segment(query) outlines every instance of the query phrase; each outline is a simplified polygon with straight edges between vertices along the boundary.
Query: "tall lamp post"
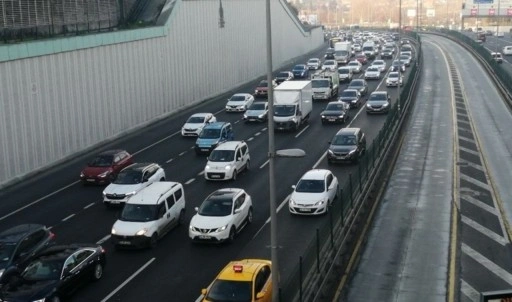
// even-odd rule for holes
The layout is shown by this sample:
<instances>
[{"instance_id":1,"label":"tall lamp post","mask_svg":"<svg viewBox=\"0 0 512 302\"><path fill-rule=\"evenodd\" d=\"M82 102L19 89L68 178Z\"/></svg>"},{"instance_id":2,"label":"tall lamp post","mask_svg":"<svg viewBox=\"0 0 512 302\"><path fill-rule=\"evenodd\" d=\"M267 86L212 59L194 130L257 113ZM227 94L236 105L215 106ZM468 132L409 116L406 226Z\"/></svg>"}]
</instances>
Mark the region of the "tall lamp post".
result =
<instances>
[{"instance_id":1,"label":"tall lamp post","mask_svg":"<svg viewBox=\"0 0 512 302\"><path fill-rule=\"evenodd\" d=\"M399 47L398 51L400 54L401 42L402 20L402 0L399 0L399 26L398 30L399 44L398 48ZM398 94L397 103L398 101L397 109L399 114L401 113L400 94L400 80L403 75L402 74L401 63L398 71L399 75L399 81L397 86Z\"/></svg>"},{"instance_id":2,"label":"tall lamp post","mask_svg":"<svg viewBox=\"0 0 512 302\"><path fill-rule=\"evenodd\" d=\"M270 0L266 0L266 45L267 67L268 99L269 108L268 117L268 138L269 148L268 152L269 162L269 195L270 217L270 244L272 269L271 278L273 290L272 293L272 302L279 302L279 293L280 289L279 278L278 250L277 229L277 213L276 194L275 171L274 162L276 157L305 157L305 152L300 149L293 149L275 150L274 122L273 118L274 114L274 102L272 80L273 80L272 73L273 69L272 64L271 7Z\"/></svg>"}]
</instances>

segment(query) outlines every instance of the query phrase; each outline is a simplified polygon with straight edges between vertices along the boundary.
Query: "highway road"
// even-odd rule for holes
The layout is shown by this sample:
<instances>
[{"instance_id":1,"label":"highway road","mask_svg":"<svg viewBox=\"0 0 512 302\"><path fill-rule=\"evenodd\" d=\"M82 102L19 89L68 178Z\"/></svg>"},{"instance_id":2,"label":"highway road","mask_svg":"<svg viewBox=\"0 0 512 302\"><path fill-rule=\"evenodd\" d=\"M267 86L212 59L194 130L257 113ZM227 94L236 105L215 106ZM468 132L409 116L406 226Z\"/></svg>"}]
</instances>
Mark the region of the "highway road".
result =
<instances>
[{"instance_id":1,"label":"highway road","mask_svg":"<svg viewBox=\"0 0 512 302\"><path fill-rule=\"evenodd\" d=\"M510 110L478 61L459 45L445 38L431 35L422 35L424 65L416 101L398 160L385 192L357 270L349 286L350 290L340 297L339 301L480 301L480 292L511 289L512 285L512 263L509 222L512 218L510 177L511 137L512 117Z\"/></svg>"},{"instance_id":2,"label":"highway road","mask_svg":"<svg viewBox=\"0 0 512 302\"><path fill-rule=\"evenodd\" d=\"M266 124L243 124L241 113L224 113L224 106L229 93L182 112L123 138L107 144L96 152L114 148L126 149L135 156L136 162L157 162L165 168L168 180L181 182L185 185L186 207L186 222L190 221L195 207L200 205L204 198L214 190L226 187L242 187L252 196L254 208L254 219L252 224L241 232L232 244L214 245L193 244L189 241L187 230L188 224L173 230L160 241L155 249L131 251L115 251L109 239L110 230L119 213L119 209L108 209L101 204L101 194L103 187L83 186L77 181L81 168L97 152L76 158L24 182L0 192L0 230L22 223L40 223L51 227L59 243L90 242L100 243L107 249L107 265L103 281L80 289L72 301L193 301L199 296L201 288L205 288L228 261L248 257L270 258L269 241L268 164L267 157L268 144ZM346 181L348 173L357 169L357 165L340 165L328 166L325 158L328 142L341 126L321 124L319 115L326 103L315 102L310 121L297 132L276 134L276 148L302 148L308 155L301 159L289 159L279 158L276 162L277 189L281 279L285 281L314 236L316 229L327 217L296 217L289 214L285 199L291 192L291 188L304 172L312 168L330 168L342 184ZM195 155L193 148L195 140L181 137L180 130L185 120L194 112L213 112L219 121L229 121L234 125L235 139L248 141L251 157L251 170L240 175L236 182L205 182L202 173L207 158ZM350 127L361 127L366 134L368 143L376 136L386 117L377 115L367 116L362 108L351 110ZM381 80L369 82L370 91L387 89ZM231 91L252 93L257 81ZM389 88L392 101L396 99L396 88ZM323 51L311 56L323 57ZM340 91L347 87L345 83L340 86Z\"/></svg>"}]
</instances>

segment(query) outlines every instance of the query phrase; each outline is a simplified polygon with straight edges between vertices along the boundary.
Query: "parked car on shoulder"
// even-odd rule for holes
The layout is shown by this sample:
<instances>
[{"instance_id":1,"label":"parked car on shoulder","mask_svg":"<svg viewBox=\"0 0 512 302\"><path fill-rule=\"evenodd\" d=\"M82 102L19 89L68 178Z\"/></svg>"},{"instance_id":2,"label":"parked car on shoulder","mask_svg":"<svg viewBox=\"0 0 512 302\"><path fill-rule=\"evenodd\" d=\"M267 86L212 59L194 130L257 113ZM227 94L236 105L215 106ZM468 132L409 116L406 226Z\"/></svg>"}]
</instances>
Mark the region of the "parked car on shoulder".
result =
<instances>
[{"instance_id":1,"label":"parked car on shoulder","mask_svg":"<svg viewBox=\"0 0 512 302\"><path fill-rule=\"evenodd\" d=\"M327 159L329 164L339 162L346 162L357 163L361 157L365 154L366 150L366 136L360 128L343 128L339 130L329 143L329 148L327 154Z\"/></svg>"},{"instance_id":2,"label":"parked car on shoulder","mask_svg":"<svg viewBox=\"0 0 512 302\"><path fill-rule=\"evenodd\" d=\"M159 165L155 163L135 163L122 170L105 189L103 192L103 203L106 205L117 205L126 203L128 199L144 188L157 181L165 181L166 176L163 168Z\"/></svg>"},{"instance_id":3,"label":"parked car on shoulder","mask_svg":"<svg viewBox=\"0 0 512 302\"><path fill-rule=\"evenodd\" d=\"M182 136L198 136L202 130L204 126L208 124L216 121L216 117L211 113L196 113L189 117L183 126L181 132Z\"/></svg>"},{"instance_id":4,"label":"parked car on shoulder","mask_svg":"<svg viewBox=\"0 0 512 302\"><path fill-rule=\"evenodd\" d=\"M87 163L87 165L80 174L80 178L83 184L106 184L110 183L111 179L117 175L120 171L129 165L133 164L133 159L131 154L124 150L116 149L105 151L97 155L94 159Z\"/></svg>"},{"instance_id":5,"label":"parked car on shoulder","mask_svg":"<svg viewBox=\"0 0 512 302\"><path fill-rule=\"evenodd\" d=\"M503 58L501 54L502 53L496 52L492 52L491 55L492 59L499 64L503 63Z\"/></svg>"}]
</instances>

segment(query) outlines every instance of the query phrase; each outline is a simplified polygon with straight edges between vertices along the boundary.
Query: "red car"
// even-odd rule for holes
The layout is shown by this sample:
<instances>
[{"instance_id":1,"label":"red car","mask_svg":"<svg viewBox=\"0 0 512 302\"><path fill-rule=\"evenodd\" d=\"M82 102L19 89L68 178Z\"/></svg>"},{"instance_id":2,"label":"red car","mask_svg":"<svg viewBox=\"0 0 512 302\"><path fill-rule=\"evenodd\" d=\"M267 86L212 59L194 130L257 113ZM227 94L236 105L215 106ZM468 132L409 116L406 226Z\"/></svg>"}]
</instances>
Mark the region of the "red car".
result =
<instances>
[{"instance_id":1,"label":"red car","mask_svg":"<svg viewBox=\"0 0 512 302\"><path fill-rule=\"evenodd\" d=\"M362 65L366 65L368 63L368 59L367 59L366 55L365 55L361 53L355 56L355 59L361 63Z\"/></svg>"},{"instance_id":2,"label":"red car","mask_svg":"<svg viewBox=\"0 0 512 302\"><path fill-rule=\"evenodd\" d=\"M266 80L262 80L258 85L255 90L254 96L257 97L267 97L268 93L268 83ZM277 85L275 81L273 79L272 83L272 87L274 87L274 89Z\"/></svg>"},{"instance_id":3,"label":"red car","mask_svg":"<svg viewBox=\"0 0 512 302\"><path fill-rule=\"evenodd\" d=\"M122 169L133 163L133 158L126 150L109 150L99 154L90 162L87 165L80 174L80 178L83 184L106 184L110 183L111 179L117 175Z\"/></svg>"}]
</instances>

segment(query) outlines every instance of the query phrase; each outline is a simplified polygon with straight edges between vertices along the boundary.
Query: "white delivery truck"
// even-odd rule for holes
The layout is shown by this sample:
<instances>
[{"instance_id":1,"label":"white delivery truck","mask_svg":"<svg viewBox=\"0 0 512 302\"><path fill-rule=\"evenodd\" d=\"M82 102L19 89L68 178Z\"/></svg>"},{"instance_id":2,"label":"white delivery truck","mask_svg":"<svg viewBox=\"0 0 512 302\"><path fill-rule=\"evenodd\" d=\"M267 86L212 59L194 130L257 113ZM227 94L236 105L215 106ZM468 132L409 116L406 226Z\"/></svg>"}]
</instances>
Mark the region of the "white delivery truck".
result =
<instances>
[{"instance_id":1,"label":"white delivery truck","mask_svg":"<svg viewBox=\"0 0 512 302\"><path fill-rule=\"evenodd\" d=\"M274 122L275 130L298 130L301 124L305 123L308 119L312 110L312 85L311 81L285 81L274 89Z\"/></svg>"},{"instance_id":2,"label":"white delivery truck","mask_svg":"<svg viewBox=\"0 0 512 302\"><path fill-rule=\"evenodd\" d=\"M339 42L335 43L334 48L334 57L338 64L346 64L349 62L352 55L352 47L351 42L347 41L343 42Z\"/></svg>"},{"instance_id":3,"label":"white delivery truck","mask_svg":"<svg viewBox=\"0 0 512 302\"><path fill-rule=\"evenodd\" d=\"M311 80L312 84L313 96L313 100L329 100L334 97L338 95L339 80L339 76L338 72L334 71L325 70L320 72L313 75Z\"/></svg>"}]
</instances>

